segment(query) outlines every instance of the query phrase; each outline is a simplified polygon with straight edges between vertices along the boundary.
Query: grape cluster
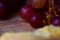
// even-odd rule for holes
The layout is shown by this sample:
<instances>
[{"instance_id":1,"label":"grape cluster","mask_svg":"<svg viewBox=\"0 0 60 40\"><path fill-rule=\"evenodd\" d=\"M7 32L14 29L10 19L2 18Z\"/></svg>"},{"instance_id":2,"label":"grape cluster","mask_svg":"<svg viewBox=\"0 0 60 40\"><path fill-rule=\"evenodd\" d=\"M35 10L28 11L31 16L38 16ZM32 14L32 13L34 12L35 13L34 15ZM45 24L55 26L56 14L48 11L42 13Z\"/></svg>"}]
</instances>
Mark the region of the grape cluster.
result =
<instances>
[{"instance_id":1,"label":"grape cluster","mask_svg":"<svg viewBox=\"0 0 60 40\"><path fill-rule=\"evenodd\" d=\"M31 26L35 27L35 28L43 27L43 25L47 25L47 22L45 20L48 12L47 11L48 11L48 5L47 5L46 0L42 0L42 1L39 0L29 0L29 4L24 5L23 7L21 8L19 13L20 13L20 16L27 21L30 23ZM45 2L43 4L41 4L42 2ZM38 3L39 5L37 5ZM36 2L35 1L36 1ZM37 2L37 3L36 3ZM40 2L41 2L41 3Z\"/></svg>"},{"instance_id":2,"label":"grape cluster","mask_svg":"<svg viewBox=\"0 0 60 40\"><path fill-rule=\"evenodd\" d=\"M60 0L0 0L0 18L3 18L4 20L4 17L8 16L12 13L18 11L20 16L25 20L30 23L31 26L35 28L43 27L43 26L52 24L56 26L60 26Z\"/></svg>"}]
</instances>

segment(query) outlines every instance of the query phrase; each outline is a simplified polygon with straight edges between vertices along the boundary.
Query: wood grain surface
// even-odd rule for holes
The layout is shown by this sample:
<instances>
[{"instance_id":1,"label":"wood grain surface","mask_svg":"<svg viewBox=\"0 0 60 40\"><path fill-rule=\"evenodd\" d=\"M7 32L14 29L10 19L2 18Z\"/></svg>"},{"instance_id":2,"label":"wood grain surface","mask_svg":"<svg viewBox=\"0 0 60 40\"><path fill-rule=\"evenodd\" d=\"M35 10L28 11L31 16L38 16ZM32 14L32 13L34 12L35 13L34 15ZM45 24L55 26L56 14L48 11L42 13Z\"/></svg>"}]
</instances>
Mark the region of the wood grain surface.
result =
<instances>
[{"instance_id":1,"label":"wood grain surface","mask_svg":"<svg viewBox=\"0 0 60 40\"><path fill-rule=\"evenodd\" d=\"M21 17L17 16L13 17L11 19L3 21L0 21L0 34L1 34L5 32L16 32L27 31L31 31L35 29L33 28L32 28L30 24L22 19Z\"/></svg>"}]
</instances>

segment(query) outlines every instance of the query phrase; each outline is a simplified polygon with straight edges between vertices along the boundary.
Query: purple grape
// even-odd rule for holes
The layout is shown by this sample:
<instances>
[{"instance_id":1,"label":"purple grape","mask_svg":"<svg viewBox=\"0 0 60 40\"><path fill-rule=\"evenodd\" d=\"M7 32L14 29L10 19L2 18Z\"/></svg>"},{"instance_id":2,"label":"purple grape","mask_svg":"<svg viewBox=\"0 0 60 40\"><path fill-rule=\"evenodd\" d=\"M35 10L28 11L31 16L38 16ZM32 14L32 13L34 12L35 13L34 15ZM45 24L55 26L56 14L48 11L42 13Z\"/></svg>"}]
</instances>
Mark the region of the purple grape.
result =
<instances>
[{"instance_id":1,"label":"purple grape","mask_svg":"<svg viewBox=\"0 0 60 40\"><path fill-rule=\"evenodd\" d=\"M45 12L46 13L45 11L42 12L35 12L28 21L32 27L36 28L40 28L46 25L47 25L46 16ZM45 22L42 21L46 20L45 21Z\"/></svg>"},{"instance_id":2,"label":"purple grape","mask_svg":"<svg viewBox=\"0 0 60 40\"><path fill-rule=\"evenodd\" d=\"M51 21L52 24L56 26L60 26L60 17L58 15L57 17L53 17Z\"/></svg>"},{"instance_id":3,"label":"purple grape","mask_svg":"<svg viewBox=\"0 0 60 40\"><path fill-rule=\"evenodd\" d=\"M43 26L42 25L43 20L42 15L41 15L37 13L36 13L34 14L33 14L31 18L29 20L30 25L35 28L39 28Z\"/></svg>"}]
</instances>

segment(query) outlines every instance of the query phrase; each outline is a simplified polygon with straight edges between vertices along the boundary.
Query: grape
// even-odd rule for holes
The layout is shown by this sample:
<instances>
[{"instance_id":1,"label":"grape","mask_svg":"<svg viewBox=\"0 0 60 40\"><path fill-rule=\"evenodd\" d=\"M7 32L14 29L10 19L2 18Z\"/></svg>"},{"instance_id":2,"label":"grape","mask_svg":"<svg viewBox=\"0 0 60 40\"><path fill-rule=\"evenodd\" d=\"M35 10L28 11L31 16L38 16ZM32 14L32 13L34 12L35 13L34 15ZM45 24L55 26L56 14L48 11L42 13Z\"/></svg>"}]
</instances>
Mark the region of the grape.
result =
<instances>
[{"instance_id":1,"label":"grape","mask_svg":"<svg viewBox=\"0 0 60 40\"><path fill-rule=\"evenodd\" d=\"M30 0L30 5L35 8L41 8L45 6L46 2L46 0Z\"/></svg>"},{"instance_id":2,"label":"grape","mask_svg":"<svg viewBox=\"0 0 60 40\"><path fill-rule=\"evenodd\" d=\"M29 22L31 26L35 28L39 28L44 26L43 20L45 19L45 15L43 11L42 13L35 12L31 17L28 22Z\"/></svg>"},{"instance_id":3,"label":"grape","mask_svg":"<svg viewBox=\"0 0 60 40\"><path fill-rule=\"evenodd\" d=\"M33 8L31 6L27 5L23 6L20 10L20 12L19 12L21 17L26 20L30 20L29 19L34 12Z\"/></svg>"},{"instance_id":4,"label":"grape","mask_svg":"<svg viewBox=\"0 0 60 40\"><path fill-rule=\"evenodd\" d=\"M57 17L53 17L51 21L52 24L56 26L60 26L60 16L55 16Z\"/></svg>"},{"instance_id":5,"label":"grape","mask_svg":"<svg viewBox=\"0 0 60 40\"><path fill-rule=\"evenodd\" d=\"M43 20L40 15L35 14L33 15L32 16L29 21L30 25L35 28L43 27L42 26L42 22Z\"/></svg>"}]
</instances>

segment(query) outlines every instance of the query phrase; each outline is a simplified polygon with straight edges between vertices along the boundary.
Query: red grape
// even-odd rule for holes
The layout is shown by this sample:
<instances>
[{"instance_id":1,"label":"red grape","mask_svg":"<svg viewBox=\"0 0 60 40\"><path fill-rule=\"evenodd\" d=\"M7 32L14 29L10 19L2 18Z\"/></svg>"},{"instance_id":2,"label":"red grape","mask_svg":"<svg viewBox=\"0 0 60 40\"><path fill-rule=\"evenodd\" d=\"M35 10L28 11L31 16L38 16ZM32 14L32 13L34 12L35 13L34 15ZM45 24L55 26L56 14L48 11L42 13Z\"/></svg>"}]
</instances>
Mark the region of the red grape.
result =
<instances>
[{"instance_id":1,"label":"red grape","mask_svg":"<svg viewBox=\"0 0 60 40\"><path fill-rule=\"evenodd\" d=\"M42 16L45 15L43 13L40 14L40 13L36 13L31 16L31 18L29 20L30 25L35 28L43 27L43 21L45 16ZM43 15L42 15L43 14Z\"/></svg>"},{"instance_id":2,"label":"red grape","mask_svg":"<svg viewBox=\"0 0 60 40\"><path fill-rule=\"evenodd\" d=\"M60 16L56 16L58 17L53 17L51 21L52 24L56 26L60 26Z\"/></svg>"},{"instance_id":3,"label":"red grape","mask_svg":"<svg viewBox=\"0 0 60 40\"><path fill-rule=\"evenodd\" d=\"M23 6L20 10L20 12L19 12L21 17L26 20L30 20L29 19L34 12L33 8L31 6L27 5Z\"/></svg>"},{"instance_id":4,"label":"red grape","mask_svg":"<svg viewBox=\"0 0 60 40\"><path fill-rule=\"evenodd\" d=\"M5 3L4 2L0 2L0 18L4 18L6 13L7 7Z\"/></svg>"},{"instance_id":5,"label":"red grape","mask_svg":"<svg viewBox=\"0 0 60 40\"><path fill-rule=\"evenodd\" d=\"M32 5L32 7L37 8L41 8L45 6L46 2L46 0L30 0L30 5Z\"/></svg>"}]
</instances>

